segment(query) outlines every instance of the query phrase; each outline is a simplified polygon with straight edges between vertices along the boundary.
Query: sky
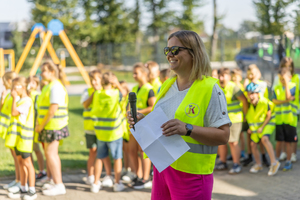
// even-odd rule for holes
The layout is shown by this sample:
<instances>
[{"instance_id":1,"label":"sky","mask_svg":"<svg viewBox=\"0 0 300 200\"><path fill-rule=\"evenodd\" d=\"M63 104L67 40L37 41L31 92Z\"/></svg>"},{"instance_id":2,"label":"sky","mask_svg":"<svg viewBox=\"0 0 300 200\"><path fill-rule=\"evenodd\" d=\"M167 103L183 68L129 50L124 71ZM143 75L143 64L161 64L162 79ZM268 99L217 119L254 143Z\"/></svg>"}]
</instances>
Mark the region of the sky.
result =
<instances>
[{"instance_id":1,"label":"sky","mask_svg":"<svg viewBox=\"0 0 300 200\"><path fill-rule=\"evenodd\" d=\"M247 20L256 20L254 6L253 8L252 0L217 0L218 8L218 14L226 15L222 21L226 28L230 28L234 30L237 30L242 22L242 21ZM20 21L24 19L29 20L31 16L30 15L30 4L25 0L0 0L0 22L13 22ZM196 12L199 16L204 21L205 27L205 31L209 34L213 33L212 32L213 18L212 20L213 12L213 5L212 0L203 0L206 2L205 6L196 9ZM178 10L182 9L180 5L181 4L175 5L171 5L174 9ZM147 24L147 20L143 21L142 20L142 24ZM142 17L145 19L150 19L147 17Z\"/></svg>"}]
</instances>

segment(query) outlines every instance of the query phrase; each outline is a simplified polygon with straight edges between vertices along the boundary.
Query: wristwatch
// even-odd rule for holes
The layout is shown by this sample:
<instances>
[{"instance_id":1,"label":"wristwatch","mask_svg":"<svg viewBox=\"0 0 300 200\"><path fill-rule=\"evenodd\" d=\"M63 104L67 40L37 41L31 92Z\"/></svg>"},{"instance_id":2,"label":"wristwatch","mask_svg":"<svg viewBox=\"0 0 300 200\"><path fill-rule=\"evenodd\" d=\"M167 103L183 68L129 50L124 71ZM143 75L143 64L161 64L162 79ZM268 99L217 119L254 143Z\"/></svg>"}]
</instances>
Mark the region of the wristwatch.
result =
<instances>
[{"instance_id":1,"label":"wristwatch","mask_svg":"<svg viewBox=\"0 0 300 200\"><path fill-rule=\"evenodd\" d=\"M185 136L190 136L193 129L193 126L190 124L186 124L185 128L186 127L187 132Z\"/></svg>"}]
</instances>

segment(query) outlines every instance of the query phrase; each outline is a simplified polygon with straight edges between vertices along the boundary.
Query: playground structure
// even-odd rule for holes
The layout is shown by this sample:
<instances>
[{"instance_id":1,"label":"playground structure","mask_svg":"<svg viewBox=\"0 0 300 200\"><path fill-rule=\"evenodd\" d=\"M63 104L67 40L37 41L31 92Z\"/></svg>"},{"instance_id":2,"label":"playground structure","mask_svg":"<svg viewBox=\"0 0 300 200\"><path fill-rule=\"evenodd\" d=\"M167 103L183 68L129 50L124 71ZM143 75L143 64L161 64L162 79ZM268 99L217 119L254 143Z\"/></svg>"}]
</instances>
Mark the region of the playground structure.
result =
<instances>
[{"instance_id":1,"label":"playground structure","mask_svg":"<svg viewBox=\"0 0 300 200\"><path fill-rule=\"evenodd\" d=\"M37 54L36 58L30 71L30 75L35 75L38 68L46 51L47 50L51 58L55 64L60 64L64 67L66 66L65 62L66 52L64 51L60 51L61 62L59 59L55 52L55 51L50 41L53 36L59 36L78 69L82 76L88 86L90 86L89 76L84 67L74 48L66 34L62 22L56 19L53 19L48 23L47 28L47 33L44 26L44 25L40 23L36 23L32 28L32 32L26 45L17 63L16 67L14 67L14 63L15 59L14 52L13 50L4 50L0 48L0 77L5 73L4 54L9 54L11 59L10 66L11 70L19 73L32 46L36 38L40 37L43 41L39 50ZM68 80L66 84L69 84Z\"/></svg>"},{"instance_id":2,"label":"playground structure","mask_svg":"<svg viewBox=\"0 0 300 200\"><path fill-rule=\"evenodd\" d=\"M2 77L4 75L5 71L5 57L3 56L8 55L8 59L9 63L8 66L9 70L10 70L14 71L15 69L15 53L13 49L4 49L0 48L0 76Z\"/></svg>"}]
</instances>

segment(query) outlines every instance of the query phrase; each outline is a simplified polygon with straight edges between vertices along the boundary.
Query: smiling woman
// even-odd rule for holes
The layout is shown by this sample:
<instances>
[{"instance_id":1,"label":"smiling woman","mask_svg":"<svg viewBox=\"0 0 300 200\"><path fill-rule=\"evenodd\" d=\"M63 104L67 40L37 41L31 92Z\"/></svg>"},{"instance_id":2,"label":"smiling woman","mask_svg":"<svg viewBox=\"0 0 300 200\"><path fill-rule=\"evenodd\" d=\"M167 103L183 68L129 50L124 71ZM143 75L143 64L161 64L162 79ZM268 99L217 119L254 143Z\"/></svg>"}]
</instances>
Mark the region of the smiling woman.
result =
<instances>
[{"instance_id":1,"label":"smiling woman","mask_svg":"<svg viewBox=\"0 0 300 200\"><path fill-rule=\"evenodd\" d=\"M203 43L199 35L191 31L179 31L170 35L168 39L168 46L163 50L170 64L170 68L174 71L175 76L169 79L162 85L155 104L154 109L161 107L170 120L162 125L163 134L167 137L176 134L181 135L191 149L183 155L170 166L160 173L154 168L153 188L151 198L154 200L165 199L195 199L210 200L213 186L213 173L218 145L227 143L229 136L229 127L231 123L228 116L226 102L224 94L218 84L218 80L211 77L211 71L210 62ZM128 116L128 121L131 127L134 123L129 111ZM142 119L144 115L138 112L138 120Z\"/></svg>"}]
</instances>

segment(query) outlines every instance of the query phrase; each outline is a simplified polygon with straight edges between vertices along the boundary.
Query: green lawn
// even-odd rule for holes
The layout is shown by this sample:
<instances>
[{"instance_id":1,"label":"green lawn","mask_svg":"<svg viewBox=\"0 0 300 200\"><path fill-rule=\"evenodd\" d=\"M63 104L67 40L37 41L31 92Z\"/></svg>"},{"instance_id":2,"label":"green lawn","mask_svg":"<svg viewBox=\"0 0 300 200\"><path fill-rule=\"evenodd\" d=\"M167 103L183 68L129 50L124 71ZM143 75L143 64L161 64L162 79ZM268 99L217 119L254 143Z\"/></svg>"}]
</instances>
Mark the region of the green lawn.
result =
<instances>
[{"instance_id":1,"label":"green lawn","mask_svg":"<svg viewBox=\"0 0 300 200\"><path fill-rule=\"evenodd\" d=\"M83 122L82 113L83 109L80 103L80 96L70 96L69 103L69 123L70 136L64 140L63 145L59 147L59 153L62 163L62 170L65 171L72 169L86 169L86 162L88 158L88 151L86 148L84 133L83 128ZM0 177L14 175L14 165L12 157L8 148L4 147L4 140L0 139ZM37 166L35 155L33 155L35 162L36 170Z\"/></svg>"}]
</instances>

